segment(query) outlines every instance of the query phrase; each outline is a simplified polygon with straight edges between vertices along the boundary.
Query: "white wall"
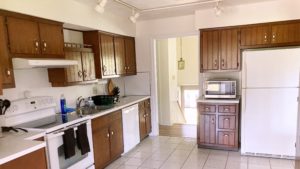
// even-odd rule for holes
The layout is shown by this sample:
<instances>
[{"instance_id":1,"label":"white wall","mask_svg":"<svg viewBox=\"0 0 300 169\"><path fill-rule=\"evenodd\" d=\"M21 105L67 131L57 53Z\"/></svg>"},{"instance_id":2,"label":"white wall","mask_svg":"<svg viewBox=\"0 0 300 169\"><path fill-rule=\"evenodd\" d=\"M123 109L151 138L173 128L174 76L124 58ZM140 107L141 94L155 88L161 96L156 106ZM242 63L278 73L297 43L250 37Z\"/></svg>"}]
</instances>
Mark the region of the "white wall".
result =
<instances>
[{"instance_id":1,"label":"white wall","mask_svg":"<svg viewBox=\"0 0 300 169\"><path fill-rule=\"evenodd\" d=\"M185 62L185 68L182 70L178 70L178 84L179 86L194 85L198 85L199 83L199 55L198 51L199 47L199 37L197 36L188 36L186 37L182 37L182 47L181 49L180 39L181 38L177 38L177 61L178 59L179 61L181 56ZM182 57L181 55L181 51L182 49Z\"/></svg>"},{"instance_id":2,"label":"white wall","mask_svg":"<svg viewBox=\"0 0 300 169\"><path fill-rule=\"evenodd\" d=\"M1 0L0 9L4 9L7 10L26 14L39 17L58 21L71 24L77 25L100 30L121 34L135 36L135 25L130 22L128 17L131 13L129 9L128 14L122 15L116 15L117 11L111 11L107 8L103 14L95 13L94 7L97 1L96 0L90 1L92 0L24 0Z\"/></svg>"},{"instance_id":3,"label":"white wall","mask_svg":"<svg viewBox=\"0 0 300 169\"><path fill-rule=\"evenodd\" d=\"M300 0L276 0L272 1L258 3L228 8L224 8L225 14L220 17L215 16L213 9L196 11L194 15L191 15L175 17L159 19L143 21L138 22L136 26L137 67L139 71L147 71L151 72L152 86L151 90L152 104L152 112L153 120L152 125L154 126L153 130L153 134L158 134L158 127L157 91L157 86L155 86L157 81L156 76L156 59L154 53L154 39L167 38L191 35L197 35L200 28L218 27L232 25L250 24L253 23L275 21L295 19L300 19L300 14L299 10L300 4Z\"/></svg>"}]
</instances>

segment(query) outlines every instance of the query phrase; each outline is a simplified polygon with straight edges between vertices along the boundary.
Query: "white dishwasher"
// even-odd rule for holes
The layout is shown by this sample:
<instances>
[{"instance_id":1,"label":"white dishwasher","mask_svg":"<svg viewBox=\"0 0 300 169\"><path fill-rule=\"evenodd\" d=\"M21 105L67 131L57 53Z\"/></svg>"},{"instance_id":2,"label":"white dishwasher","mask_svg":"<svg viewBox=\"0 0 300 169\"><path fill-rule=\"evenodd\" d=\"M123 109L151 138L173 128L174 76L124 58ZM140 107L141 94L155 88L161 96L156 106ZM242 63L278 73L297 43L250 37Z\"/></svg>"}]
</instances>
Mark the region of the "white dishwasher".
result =
<instances>
[{"instance_id":1,"label":"white dishwasher","mask_svg":"<svg viewBox=\"0 0 300 169\"><path fill-rule=\"evenodd\" d=\"M129 107L122 109L123 131L124 149L124 153L126 153L136 146L140 142L139 123L139 113L138 104L136 104Z\"/></svg>"}]
</instances>

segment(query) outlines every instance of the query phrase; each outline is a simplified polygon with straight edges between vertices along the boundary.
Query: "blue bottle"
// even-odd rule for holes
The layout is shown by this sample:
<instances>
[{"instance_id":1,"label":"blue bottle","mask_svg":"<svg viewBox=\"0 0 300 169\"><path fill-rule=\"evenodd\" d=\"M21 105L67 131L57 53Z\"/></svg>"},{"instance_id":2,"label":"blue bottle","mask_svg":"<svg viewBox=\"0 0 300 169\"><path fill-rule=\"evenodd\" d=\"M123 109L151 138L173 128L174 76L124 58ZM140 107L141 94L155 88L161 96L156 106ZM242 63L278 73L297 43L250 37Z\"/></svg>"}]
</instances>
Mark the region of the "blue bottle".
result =
<instances>
[{"instance_id":1,"label":"blue bottle","mask_svg":"<svg viewBox=\"0 0 300 169\"><path fill-rule=\"evenodd\" d=\"M60 106L62 115L65 115L66 113L66 100L63 94L62 93L60 100Z\"/></svg>"}]
</instances>

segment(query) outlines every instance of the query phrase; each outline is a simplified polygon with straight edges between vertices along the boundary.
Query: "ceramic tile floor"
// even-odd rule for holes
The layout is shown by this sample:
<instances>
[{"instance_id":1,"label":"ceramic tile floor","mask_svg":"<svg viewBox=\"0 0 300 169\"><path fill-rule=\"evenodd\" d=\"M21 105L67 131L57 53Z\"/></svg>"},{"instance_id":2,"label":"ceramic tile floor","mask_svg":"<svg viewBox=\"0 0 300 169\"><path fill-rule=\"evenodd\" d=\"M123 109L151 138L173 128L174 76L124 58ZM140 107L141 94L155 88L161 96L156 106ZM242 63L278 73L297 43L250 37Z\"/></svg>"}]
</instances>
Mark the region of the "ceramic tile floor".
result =
<instances>
[{"instance_id":1,"label":"ceramic tile floor","mask_svg":"<svg viewBox=\"0 0 300 169\"><path fill-rule=\"evenodd\" d=\"M178 169L294 169L294 161L290 160L277 159L253 157L241 156L239 152L233 152L213 150L203 149L198 149L196 145L196 140L189 138L170 137L164 136L157 137L150 137L146 139L134 149L117 160L107 167L107 169Z\"/></svg>"}]
</instances>

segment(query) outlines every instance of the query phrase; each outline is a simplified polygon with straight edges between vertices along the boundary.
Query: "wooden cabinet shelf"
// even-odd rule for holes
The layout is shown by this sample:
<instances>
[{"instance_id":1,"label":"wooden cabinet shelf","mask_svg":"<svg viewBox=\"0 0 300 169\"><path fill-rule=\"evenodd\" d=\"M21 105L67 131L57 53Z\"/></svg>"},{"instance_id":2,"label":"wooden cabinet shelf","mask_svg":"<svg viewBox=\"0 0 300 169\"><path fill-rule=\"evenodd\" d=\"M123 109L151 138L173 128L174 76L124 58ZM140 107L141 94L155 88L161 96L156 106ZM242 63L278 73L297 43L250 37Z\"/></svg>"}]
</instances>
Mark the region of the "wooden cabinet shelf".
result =
<instances>
[{"instance_id":1,"label":"wooden cabinet shelf","mask_svg":"<svg viewBox=\"0 0 300 169\"><path fill-rule=\"evenodd\" d=\"M122 118L122 114L121 110L114 112L107 115L96 118L92 120L92 124L93 142L94 150L95 168L98 169L102 169L108 165L114 160L118 158L124 152L123 131Z\"/></svg>"},{"instance_id":2,"label":"wooden cabinet shelf","mask_svg":"<svg viewBox=\"0 0 300 169\"><path fill-rule=\"evenodd\" d=\"M198 103L198 118L197 139L198 147L218 149L229 150L233 150L237 151L238 149L239 119L239 104L210 104Z\"/></svg>"},{"instance_id":3,"label":"wooden cabinet shelf","mask_svg":"<svg viewBox=\"0 0 300 169\"><path fill-rule=\"evenodd\" d=\"M109 78L123 76L132 75L136 75L136 62L135 43L135 39L132 37L128 37L114 34L106 33L95 31L88 31L84 33L84 43L93 45L93 50L95 53L95 57L96 77L100 79L101 78Z\"/></svg>"},{"instance_id":4,"label":"wooden cabinet shelf","mask_svg":"<svg viewBox=\"0 0 300 169\"><path fill-rule=\"evenodd\" d=\"M65 58L67 59L74 60L78 61L78 65L70 66L67 68L54 68L48 69L49 80L52 84L52 86L56 87L60 87L65 86L74 85L82 83L86 83L97 80L96 79L95 71L94 54L90 48L65 48Z\"/></svg>"},{"instance_id":5,"label":"wooden cabinet shelf","mask_svg":"<svg viewBox=\"0 0 300 169\"><path fill-rule=\"evenodd\" d=\"M148 136L151 132L152 131L151 116L151 108L150 99L148 99L139 103L139 117L140 135L140 140L142 140Z\"/></svg>"}]
</instances>

